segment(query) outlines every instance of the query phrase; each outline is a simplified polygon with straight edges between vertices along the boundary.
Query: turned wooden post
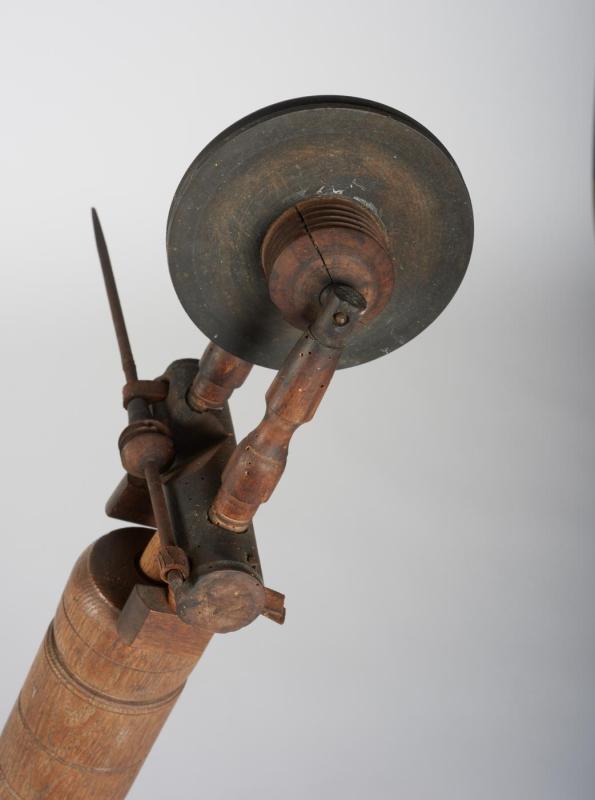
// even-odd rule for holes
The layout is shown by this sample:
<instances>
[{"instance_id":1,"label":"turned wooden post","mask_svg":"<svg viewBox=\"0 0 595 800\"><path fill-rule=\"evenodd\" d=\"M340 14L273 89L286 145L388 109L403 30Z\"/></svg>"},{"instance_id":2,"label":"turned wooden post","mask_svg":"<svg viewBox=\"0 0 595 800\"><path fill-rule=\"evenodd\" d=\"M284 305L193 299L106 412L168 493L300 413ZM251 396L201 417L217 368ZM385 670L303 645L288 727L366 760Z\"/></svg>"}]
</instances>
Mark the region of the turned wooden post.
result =
<instances>
[{"instance_id":1,"label":"turned wooden post","mask_svg":"<svg viewBox=\"0 0 595 800\"><path fill-rule=\"evenodd\" d=\"M251 370L253 365L230 354L216 344L211 342L207 347L200 361L200 368L194 379L187 396L188 403L192 409L199 412L222 409L234 390L238 388L243 384Z\"/></svg>"},{"instance_id":2,"label":"turned wooden post","mask_svg":"<svg viewBox=\"0 0 595 800\"><path fill-rule=\"evenodd\" d=\"M132 645L125 644L118 636L117 625L120 611L135 584L148 582L134 565L154 532L148 529L122 529L102 537L82 554L72 572L55 615L0 739L0 800L120 800L125 797L180 693L187 678L209 642L212 633L183 624L172 612L168 614L165 589L150 588L164 594L163 613L150 616Z\"/></svg>"},{"instance_id":3,"label":"turned wooden post","mask_svg":"<svg viewBox=\"0 0 595 800\"><path fill-rule=\"evenodd\" d=\"M360 294L349 287L331 285L328 290L323 306L315 323L302 335L277 374L266 395L266 413L259 426L240 442L228 462L222 476L222 483L209 512L212 521L228 530L240 533L246 530L260 504L269 499L285 468L290 438L300 425L312 419L335 371L344 348L357 325L360 316L367 306Z\"/></svg>"}]
</instances>

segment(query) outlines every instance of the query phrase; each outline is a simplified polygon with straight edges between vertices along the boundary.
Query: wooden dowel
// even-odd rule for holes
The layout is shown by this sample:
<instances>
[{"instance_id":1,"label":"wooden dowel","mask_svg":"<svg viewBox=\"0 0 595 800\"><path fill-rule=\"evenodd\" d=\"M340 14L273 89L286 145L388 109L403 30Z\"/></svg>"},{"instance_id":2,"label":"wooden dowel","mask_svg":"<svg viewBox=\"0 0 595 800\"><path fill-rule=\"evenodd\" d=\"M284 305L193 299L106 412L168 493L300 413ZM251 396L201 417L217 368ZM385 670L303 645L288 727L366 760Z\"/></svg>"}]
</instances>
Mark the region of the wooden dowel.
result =
<instances>
[{"instance_id":1,"label":"wooden dowel","mask_svg":"<svg viewBox=\"0 0 595 800\"><path fill-rule=\"evenodd\" d=\"M312 419L336 369L345 346L357 327L359 316L365 308L365 301L358 293L348 287L332 286L329 290L318 318L300 338L281 367L266 395L266 413L260 424L238 444L223 472L221 486L209 511L212 522L238 534L246 530L260 504L269 499L285 468L290 440L298 427Z\"/></svg>"},{"instance_id":2,"label":"wooden dowel","mask_svg":"<svg viewBox=\"0 0 595 800\"><path fill-rule=\"evenodd\" d=\"M252 368L252 364L230 354L214 343L209 343L199 364L199 369L188 393L188 403L193 410L201 412L209 410L217 410L222 408L233 392L243 384Z\"/></svg>"},{"instance_id":3,"label":"wooden dowel","mask_svg":"<svg viewBox=\"0 0 595 800\"><path fill-rule=\"evenodd\" d=\"M156 531L145 548L139 562L140 570L150 579L157 582L161 580L160 569L158 561L158 557L161 546L161 539L158 531Z\"/></svg>"}]
</instances>

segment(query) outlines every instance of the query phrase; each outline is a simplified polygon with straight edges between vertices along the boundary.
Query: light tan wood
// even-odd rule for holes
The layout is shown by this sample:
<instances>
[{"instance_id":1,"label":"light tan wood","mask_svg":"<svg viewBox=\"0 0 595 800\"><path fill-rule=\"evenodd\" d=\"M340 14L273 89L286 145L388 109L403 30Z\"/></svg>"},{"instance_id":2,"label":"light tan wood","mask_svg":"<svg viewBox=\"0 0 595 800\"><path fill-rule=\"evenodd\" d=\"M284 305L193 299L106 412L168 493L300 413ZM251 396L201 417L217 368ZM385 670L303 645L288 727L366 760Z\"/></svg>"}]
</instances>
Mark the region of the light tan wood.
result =
<instances>
[{"instance_id":1,"label":"light tan wood","mask_svg":"<svg viewBox=\"0 0 595 800\"><path fill-rule=\"evenodd\" d=\"M210 640L210 633L185 626L175 615L156 615L156 623L142 631L130 646L119 639L116 627L120 610L139 576L134 567L152 532L138 529L127 529L107 535L86 550L76 563L56 613L0 739L0 800L120 800L125 797L184 685L186 679ZM127 561L117 568L118 558Z\"/></svg>"},{"instance_id":2,"label":"light tan wood","mask_svg":"<svg viewBox=\"0 0 595 800\"><path fill-rule=\"evenodd\" d=\"M161 545L159 533L157 531L151 538L140 559L140 568L145 575L155 581L160 581L160 571L158 561L158 556Z\"/></svg>"}]
</instances>

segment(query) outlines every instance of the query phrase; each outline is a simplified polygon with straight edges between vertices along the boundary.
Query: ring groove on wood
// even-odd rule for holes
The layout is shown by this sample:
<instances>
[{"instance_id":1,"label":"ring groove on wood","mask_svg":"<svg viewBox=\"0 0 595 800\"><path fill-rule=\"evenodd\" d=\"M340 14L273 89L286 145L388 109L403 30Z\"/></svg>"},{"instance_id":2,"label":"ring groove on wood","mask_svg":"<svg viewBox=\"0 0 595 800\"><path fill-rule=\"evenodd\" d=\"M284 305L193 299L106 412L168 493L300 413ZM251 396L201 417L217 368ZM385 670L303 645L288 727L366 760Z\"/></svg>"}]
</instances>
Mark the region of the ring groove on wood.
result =
<instances>
[{"instance_id":1,"label":"ring groove on wood","mask_svg":"<svg viewBox=\"0 0 595 800\"><path fill-rule=\"evenodd\" d=\"M120 610L135 585L143 580L136 566L136 558L152 535L151 529L123 529L103 537L80 556L68 581L54 620L50 625L0 739L0 800L123 800L183 688L186 679L210 639L210 633L198 629L189 646L187 634L182 646L173 628L157 628L148 644L141 634L131 647L118 639L117 624ZM172 614L173 623L183 624Z\"/></svg>"},{"instance_id":2,"label":"ring groove on wood","mask_svg":"<svg viewBox=\"0 0 595 800\"><path fill-rule=\"evenodd\" d=\"M51 669L58 679L67 689L87 702L114 713L123 714L137 714L149 713L175 701L183 689L185 683L162 697L150 702L131 700L121 700L102 693L84 683L69 669L61 658L56 646L52 623L48 629L44 642L44 654Z\"/></svg>"}]
</instances>

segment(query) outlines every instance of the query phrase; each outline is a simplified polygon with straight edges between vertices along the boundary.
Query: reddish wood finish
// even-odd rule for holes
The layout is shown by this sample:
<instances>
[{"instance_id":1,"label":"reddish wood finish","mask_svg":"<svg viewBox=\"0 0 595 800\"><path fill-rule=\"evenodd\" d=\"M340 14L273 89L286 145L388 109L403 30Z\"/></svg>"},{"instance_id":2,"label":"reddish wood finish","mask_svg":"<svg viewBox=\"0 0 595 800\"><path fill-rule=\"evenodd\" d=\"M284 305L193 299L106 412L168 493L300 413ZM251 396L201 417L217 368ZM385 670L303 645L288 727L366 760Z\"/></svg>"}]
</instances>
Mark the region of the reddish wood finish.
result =
<instances>
[{"instance_id":1,"label":"reddish wood finish","mask_svg":"<svg viewBox=\"0 0 595 800\"><path fill-rule=\"evenodd\" d=\"M358 294L342 287L332 287L329 291L318 319L300 338L276 376L266 395L266 413L258 427L239 443L223 472L222 483L209 512L213 522L227 529L238 533L246 530L260 504L269 499L285 468L290 438L300 425L312 419L336 369L344 347L357 325L365 303ZM352 301L362 303L359 307L337 294L343 288Z\"/></svg>"},{"instance_id":2,"label":"reddish wood finish","mask_svg":"<svg viewBox=\"0 0 595 800\"><path fill-rule=\"evenodd\" d=\"M340 196L322 196L301 201L286 210L269 228L262 242L261 253L262 266L267 278L270 297L286 321L300 330L304 330L315 321L320 310L320 296L330 282L355 287L366 301L366 307L360 318L362 325L368 325L383 311L393 292L395 272L386 233L378 217L359 203Z\"/></svg>"},{"instance_id":3,"label":"reddish wood finish","mask_svg":"<svg viewBox=\"0 0 595 800\"><path fill-rule=\"evenodd\" d=\"M149 619L130 647L120 640L116 628L120 610L139 577L133 565L153 532L127 528L107 535L86 550L76 563L55 616L0 739L0 800L120 800L124 798L182 689L186 679L210 640L210 633L184 625L174 614L161 614Z\"/></svg>"},{"instance_id":4,"label":"reddish wood finish","mask_svg":"<svg viewBox=\"0 0 595 800\"><path fill-rule=\"evenodd\" d=\"M251 364L228 353L214 343L209 343L200 362L200 368L193 382L188 394L188 402L191 408L196 411L217 410L222 408L235 389L243 384L252 368Z\"/></svg>"}]
</instances>

